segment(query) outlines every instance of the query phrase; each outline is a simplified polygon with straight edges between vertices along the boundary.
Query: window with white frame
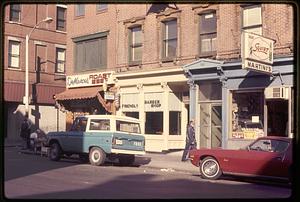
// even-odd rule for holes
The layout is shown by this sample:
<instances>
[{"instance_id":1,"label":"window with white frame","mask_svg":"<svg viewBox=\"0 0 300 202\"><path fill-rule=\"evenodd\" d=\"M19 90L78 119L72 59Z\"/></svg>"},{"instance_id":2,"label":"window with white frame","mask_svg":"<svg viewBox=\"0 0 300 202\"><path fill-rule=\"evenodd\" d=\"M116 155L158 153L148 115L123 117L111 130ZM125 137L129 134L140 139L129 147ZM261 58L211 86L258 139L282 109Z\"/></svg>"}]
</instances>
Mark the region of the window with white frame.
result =
<instances>
[{"instance_id":1,"label":"window with white frame","mask_svg":"<svg viewBox=\"0 0 300 202\"><path fill-rule=\"evenodd\" d=\"M242 15L242 28L244 31L253 33L257 34L262 35L262 14L261 5L259 4L260 5L255 5L243 6L242 9L243 10Z\"/></svg>"},{"instance_id":2,"label":"window with white frame","mask_svg":"<svg viewBox=\"0 0 300 202\"><path fill-rule=\"evenodd\" d=\"M200 16L200 21L199 25L200 33L200 55L203 54L212 54L216 52L217 46L217 25L216 12L214 11L210 11L212 12L201 13Z\"/></svg>"},{"instance_id":3,"label":"window with white frame","mask_svg":"<svg viewBox=\"0 0 300 202\"><path fill-rule=\"evenodd\" d=\"M164 21L163 24L163 53L162 57L163 59L172 58L176 57L177 43L177 19L172 19L174 20Z\"/></svg>"},{"instance_id":4,"label":"window with white frame","mask_svg":"<svg viewBox=\"0 0 300 202\"><path fill-rule=\"evenodd\" d=\"M21 5L19 4L11 4L10 7L10 16L9 20L12 21L16 22L20 22L21 14Z\"/></svg>"},{"instance_id":5,"label":"window with white frame","mask_svg":"<svg viewBox=\"0 0 300 202\"><path fill-rule=\"evenodd\" d=\"M142 31L141 26L137 26L137 27L130 28L130 35L129 44L130 42L129 51L129 62L140 62L142 59L142 45L143 47L142 40Z\"/></svg>"},{"instance_id":6,"label":"window with white frame","mask_svg":"<svg viewBox=\"0 0 300 202\"><path fill-rule=\"evenodd\" d=\"M76 4L75 7L75 15L76 17L80 16L84 16L85 14L85 4Z\"/></svg>"},{"instance_id":7,"label":"window with white frame","mask_svg":"<svg viewBox=\"0 0 300 202\"><path fill-rule=\"evenodd\" d=\"M57 17L56 26L56 30L62 31L66 31L66 8L58 6L57 7Z\"/></svg>"},{"instance_id":8,"label":"window with white frame","mask_svg":"<svg viewBox=\"0 0 300 202\"><path fill-rule=\"evenodd\" d=\"M10 39L9 43L8 60L8 66L11 68L20 68L20 42L16 41L11 41Z\"/></svg>"},{"instance_id":9,"label":"window with white frame","mask_svg":"<svg viewBox=\"0 0 300 202\"><path fill-rule=\"evenodd\" d=\"M56 67L55 72L58 73L65 73L65 56L66 50L62 48L56 48Z\"/></svg>"},{"instance_id":10,"label":"window with white frame","mask_svg":"<svg viewBox=\"0 0 300 202\"><path fill-rule=\"evenodd\" d=\"M96 7L97 11L102 11L107 9L108 8L108 4L97 4Z\"/></svg>"}]
</instances>

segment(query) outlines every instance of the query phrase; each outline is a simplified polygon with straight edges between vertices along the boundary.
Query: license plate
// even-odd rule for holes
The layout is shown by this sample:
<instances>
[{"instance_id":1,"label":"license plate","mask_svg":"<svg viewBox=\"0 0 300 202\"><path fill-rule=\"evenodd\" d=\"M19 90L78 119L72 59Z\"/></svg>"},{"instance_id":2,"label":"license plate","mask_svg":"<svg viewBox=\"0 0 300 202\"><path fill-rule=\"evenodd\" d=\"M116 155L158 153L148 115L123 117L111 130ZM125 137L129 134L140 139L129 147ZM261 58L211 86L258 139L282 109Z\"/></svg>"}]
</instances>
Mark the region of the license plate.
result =
<instances>
[{"instance_id":1,"label":"license plate","mask_svg":"<svg viewBox=\"0 0 300 202\"><path fill-rule=\"evenodd\" d=\"M134 140L133 145L138 146L142 146L142 142L136 141L135 142Z\"/></svg>"}]
</instances>

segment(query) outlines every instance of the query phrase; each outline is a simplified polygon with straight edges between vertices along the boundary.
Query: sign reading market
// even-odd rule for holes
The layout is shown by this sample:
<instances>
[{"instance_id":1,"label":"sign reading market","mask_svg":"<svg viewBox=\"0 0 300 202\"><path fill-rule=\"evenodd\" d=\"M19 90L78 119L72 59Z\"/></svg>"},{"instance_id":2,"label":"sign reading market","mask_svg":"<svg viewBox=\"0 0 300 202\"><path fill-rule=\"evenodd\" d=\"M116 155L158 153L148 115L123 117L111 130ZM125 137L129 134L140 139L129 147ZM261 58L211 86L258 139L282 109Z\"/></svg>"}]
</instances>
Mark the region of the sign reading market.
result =
<instances>
[{"instance_id":1,"label":"sign reading market","mask_svg":"<svg viewBox=\"0 0 300 202\"><path fill-rule=\"evenodd\" d=\"M72 88L90 86L103 85L103 83L108 83L106 84L113 83L113 72L99 72L101 73L96 73L84 74L67 76L66 81L66 87L68 88Z\"/></svg>"},{"instance_id":2,"label":"sign reading market","mask_svg":"<svg viewBox=\"0 0 300 202\"><path fill-rule=\"evenodd\" d=\"M242 35L242 68L245 69L256 71L263 73L272 74L273 54L274 40L266 38L260 35L255 34L253 33L243 32Z\"/></svg>"}]
</instances>

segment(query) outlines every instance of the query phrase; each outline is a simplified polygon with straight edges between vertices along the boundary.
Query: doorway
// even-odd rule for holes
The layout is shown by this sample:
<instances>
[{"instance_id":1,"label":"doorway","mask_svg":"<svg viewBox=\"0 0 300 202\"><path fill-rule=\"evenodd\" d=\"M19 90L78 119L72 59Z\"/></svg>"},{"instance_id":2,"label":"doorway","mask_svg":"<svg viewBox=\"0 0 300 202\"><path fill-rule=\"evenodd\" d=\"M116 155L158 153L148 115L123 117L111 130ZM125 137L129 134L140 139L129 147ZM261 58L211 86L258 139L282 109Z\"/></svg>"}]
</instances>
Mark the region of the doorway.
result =
<instances>
[{"instance_id":1,"label":"doorway","mask_svg":"<svg viewBox=\"0 0 300 202\"><path fill-rule=\"evenodd\" d=\"M222 108L221 104L217 103L201 103L200 106L200 148L206 147L207 148L212 148L221 147L222 143Z\"/></svg>"},{"instance_id":2,"label":"doorway","mask_svg":"<svg viewBox=\"0 0 300 202\"><path fill-rule=\"evenodd\" d=\"M268 128L268 136L288 136L288 100L269 100L265 103L267 103L268 115L267 113L268 120L267 124Z\"/></svg>"}]
</instances>

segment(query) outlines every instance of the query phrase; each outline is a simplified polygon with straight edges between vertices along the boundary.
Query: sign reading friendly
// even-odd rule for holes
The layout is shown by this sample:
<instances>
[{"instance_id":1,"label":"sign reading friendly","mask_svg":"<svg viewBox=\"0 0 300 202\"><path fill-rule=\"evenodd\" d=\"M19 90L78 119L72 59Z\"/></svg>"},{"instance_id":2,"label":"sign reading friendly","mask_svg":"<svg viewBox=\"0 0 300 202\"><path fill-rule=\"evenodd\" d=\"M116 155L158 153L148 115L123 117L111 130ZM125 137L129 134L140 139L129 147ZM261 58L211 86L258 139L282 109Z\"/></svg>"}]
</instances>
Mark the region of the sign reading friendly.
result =
<instances>
[{"instance_id":1,"label":"sign reading friendly","mask_svg":"<svg viewBox=\"0 0 300 202\"><path fill-rule=\"evenodd\" d=\"M92 86L101 85L105 82L108 83L112 83L113 80L112 75L113 77L113 72L103 72L99 73L83 74L77 75L67 76L66 80L66 84L67 88L83 87L88 86Z\"/></svg>"},{"instance_id":2,"label":"sign reading friendly","mask_svg":"<svg viewBox=\"0 0 300 202\"><path fill-rule=\"evenodd\" d=\"M260 35L255 34L253 33L243 32L242 35L242 68L245 69L252 70L264 73L270 74L272 73L273 55L274 40L266 38Z\"/></svg>"}]
</instances>

